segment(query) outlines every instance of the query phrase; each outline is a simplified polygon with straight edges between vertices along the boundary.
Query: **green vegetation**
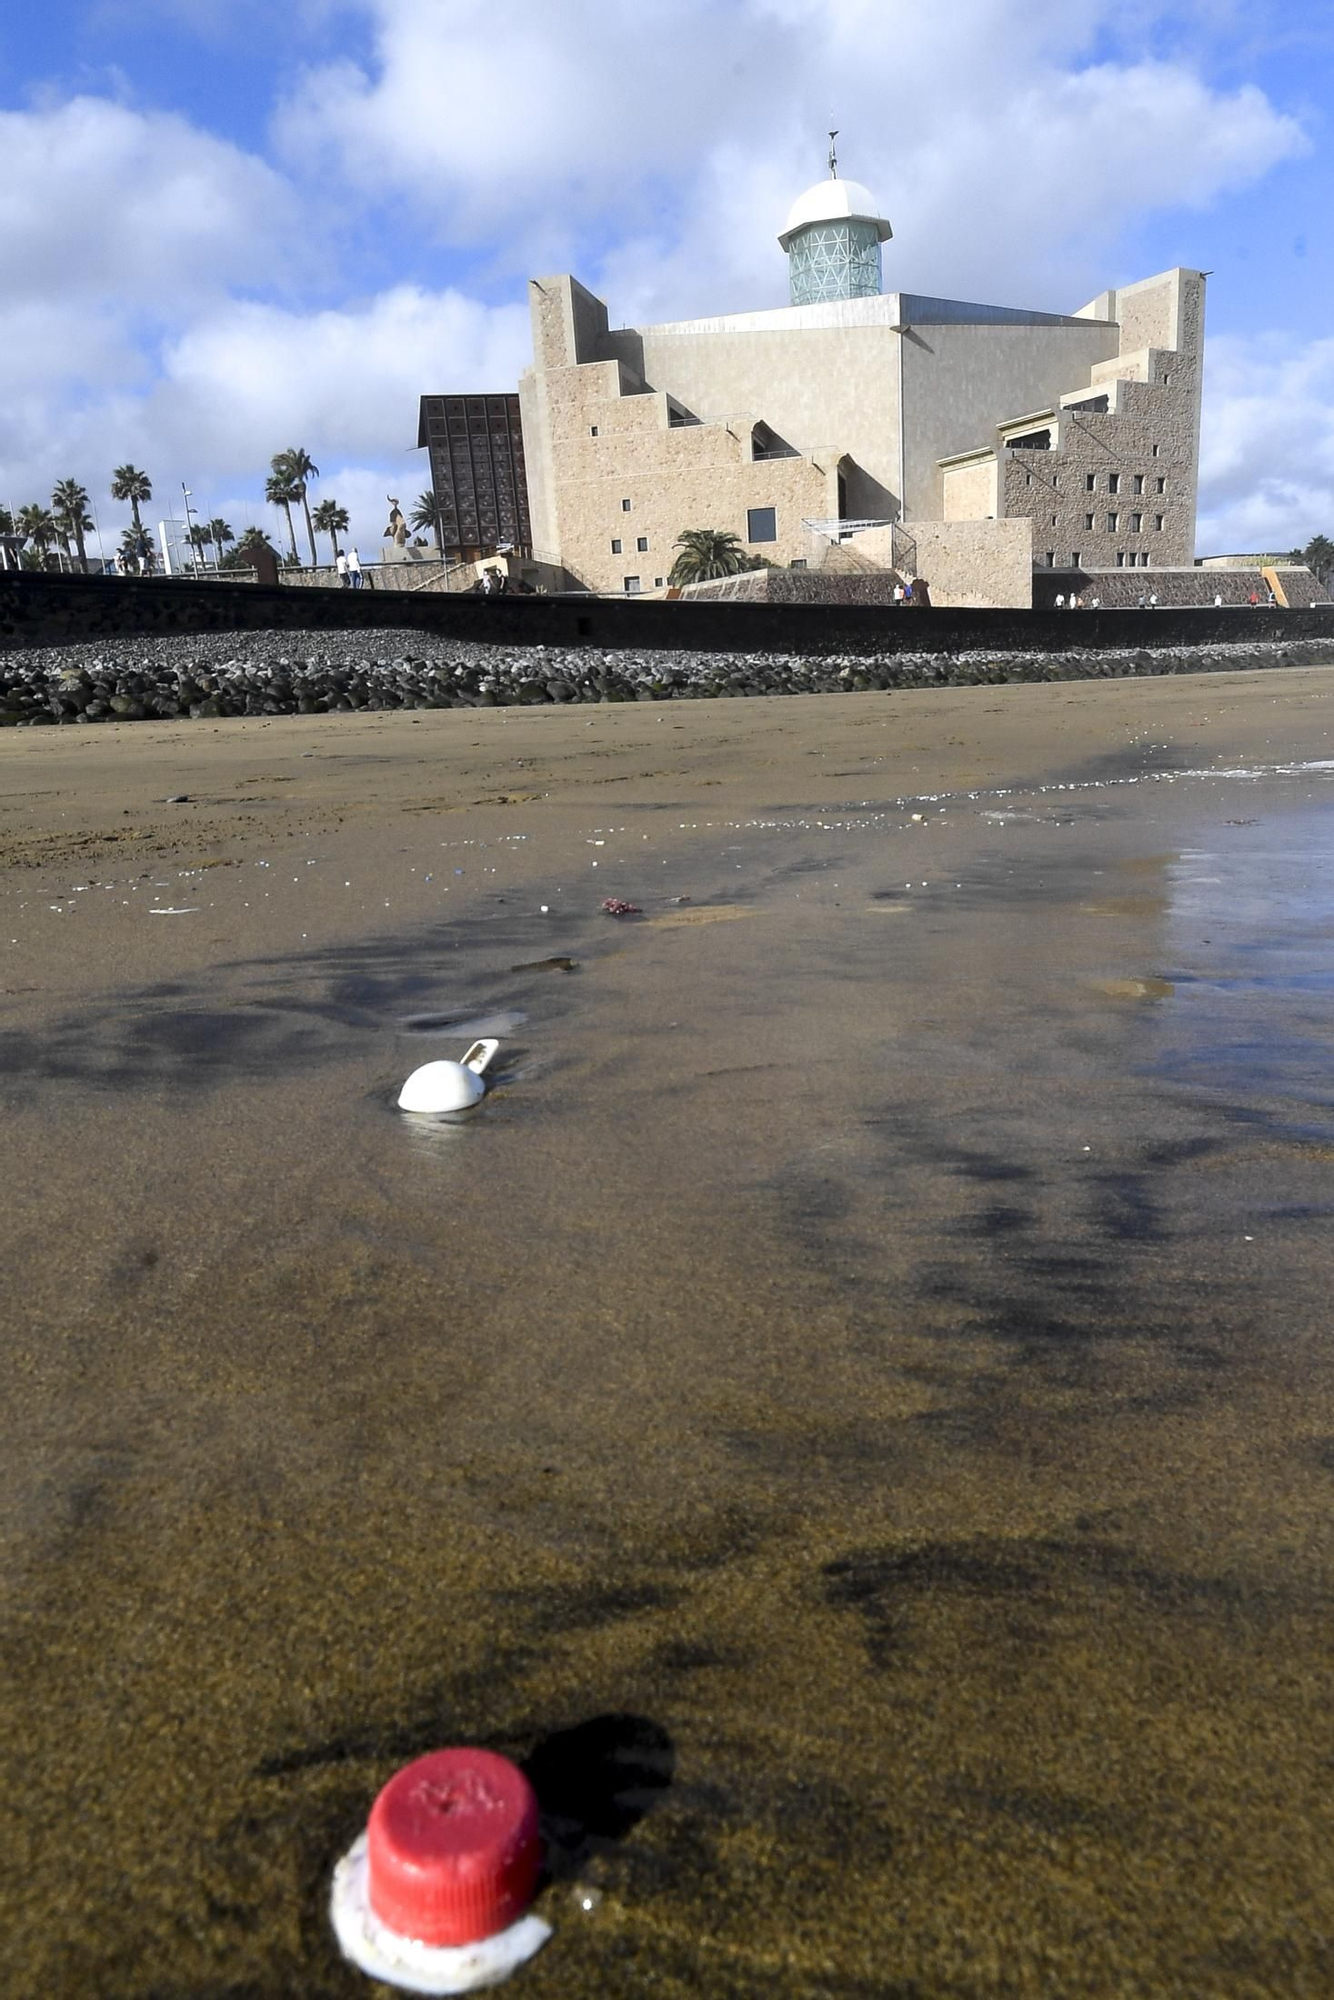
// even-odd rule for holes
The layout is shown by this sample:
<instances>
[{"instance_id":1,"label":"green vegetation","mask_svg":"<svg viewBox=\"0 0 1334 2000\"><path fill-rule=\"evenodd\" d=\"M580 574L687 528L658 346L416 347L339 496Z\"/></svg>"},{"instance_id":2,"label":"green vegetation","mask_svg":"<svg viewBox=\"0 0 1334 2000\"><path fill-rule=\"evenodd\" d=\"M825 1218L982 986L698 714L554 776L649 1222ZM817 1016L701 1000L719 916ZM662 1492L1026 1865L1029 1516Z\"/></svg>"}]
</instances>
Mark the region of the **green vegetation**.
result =
<instances>
[{"instance_id":1,"label":"green vegetation","mask_svg":"<svg viewBox=\"0 0 1334 2000\"><path fill-rule=\"evenodd\" d=\"M675 546L679 551L669 575L669 583L678 586L732 576L756 566L734 533L713 529L684 530L677 538Z\"/></svg>"}]
</instances>

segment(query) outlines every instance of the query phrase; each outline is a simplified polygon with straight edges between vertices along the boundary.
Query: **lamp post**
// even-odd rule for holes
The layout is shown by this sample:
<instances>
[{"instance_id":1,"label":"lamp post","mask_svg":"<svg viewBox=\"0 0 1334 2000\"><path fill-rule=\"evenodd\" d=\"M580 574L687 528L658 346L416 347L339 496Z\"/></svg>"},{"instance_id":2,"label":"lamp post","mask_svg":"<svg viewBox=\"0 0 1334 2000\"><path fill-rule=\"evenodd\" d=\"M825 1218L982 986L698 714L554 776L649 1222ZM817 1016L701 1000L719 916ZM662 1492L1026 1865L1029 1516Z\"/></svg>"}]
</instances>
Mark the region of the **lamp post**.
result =
<instances>
[{"instance_id":1,"label":"lamp post","mask_svg":"<svg viewBox=\"0 0 1334 2000\"><path fill-rule=\"evenodd\" d=\"M187 543L193 553L193 565L197 570L202 552L202 543L196 544L194 540L194 529L192 521L190 502L192 497L191 490L182 482L187 532Z\"/></svg>"}]
</instances>

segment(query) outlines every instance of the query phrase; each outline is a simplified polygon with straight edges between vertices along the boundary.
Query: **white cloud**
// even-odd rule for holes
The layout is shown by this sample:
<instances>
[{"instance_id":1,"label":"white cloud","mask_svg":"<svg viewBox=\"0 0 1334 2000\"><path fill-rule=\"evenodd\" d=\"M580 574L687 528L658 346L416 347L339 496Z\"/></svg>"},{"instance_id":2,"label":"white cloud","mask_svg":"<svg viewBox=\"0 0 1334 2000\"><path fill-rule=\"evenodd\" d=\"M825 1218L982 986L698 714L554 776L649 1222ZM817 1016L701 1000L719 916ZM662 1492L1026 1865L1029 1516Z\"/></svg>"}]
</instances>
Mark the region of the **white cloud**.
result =
<instances>
[{"instance_id":1,"label":"white cloud","mask_svg":"<svg viewBox=\"0 0 1334 2000\"><path fill-rule=\"evenodd\" d=\"M444 240L486 242L511 273L559 268L568 257L608 293L615 317L665 316L782 299L785 267L773 239L794 193L821 174L827 106L838 105L845 170L874 188L895 226L886 282L1023 303L1073 305L1108 281L1107 262L1125 225L1158 206L1204 205L1304 148L1303 133L1253 86L1219 92L1182 61L1092 58L1122 17L1112 0L955 0L945 9L868 0L648 0L631 10L602 0L513 0L499 25L482 0L365 0L366 52L310 72L277 121L289 157L395 196ZM1135 48L1144 48L1144 24L1180 16L1182 5L1141 3Z\"/></svg>"},{"instance_id":2,"label":"white cloud","mask_svg":"<svg viewBox=\"0 0 1334 2000\"><path fill-rule=\"evenodd\" d=\"M1298 344L1276 333L1254 338L1219 336L1207 342L1197 547L1200 553L1279 551L1303 545L1316 533L1334 536L1334 337Z\"/></svg>"}]
</instances>

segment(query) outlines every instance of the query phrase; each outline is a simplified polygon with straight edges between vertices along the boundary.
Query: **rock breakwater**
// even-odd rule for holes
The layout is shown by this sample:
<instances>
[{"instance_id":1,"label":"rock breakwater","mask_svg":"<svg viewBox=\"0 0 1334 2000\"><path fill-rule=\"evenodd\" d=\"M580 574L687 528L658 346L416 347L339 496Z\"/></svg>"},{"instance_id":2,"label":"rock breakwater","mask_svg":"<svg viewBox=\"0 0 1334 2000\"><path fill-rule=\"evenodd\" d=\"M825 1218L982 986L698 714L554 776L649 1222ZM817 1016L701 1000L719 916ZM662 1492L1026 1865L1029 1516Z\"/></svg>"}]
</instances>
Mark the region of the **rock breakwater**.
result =
<instances>
[{"instance_id":1,"label":"rock breakwater","mask_svg":"<svg viewBox=\"0 0 1334 2000\"><path fill-rule=\"evenodd\" d=\"M459 708L903 690L950 685L996 684L1334 665L1334 645L1327 639L1110 651L1074 648L1062 654L991 650L854 654L635 652L431 640L416 630L388 628L334 642L328 633L293 631L138 638L113 645L101 641L0 653L0 728L164 719L332 713L366 710Z\"/></svg>"}]
</instances>

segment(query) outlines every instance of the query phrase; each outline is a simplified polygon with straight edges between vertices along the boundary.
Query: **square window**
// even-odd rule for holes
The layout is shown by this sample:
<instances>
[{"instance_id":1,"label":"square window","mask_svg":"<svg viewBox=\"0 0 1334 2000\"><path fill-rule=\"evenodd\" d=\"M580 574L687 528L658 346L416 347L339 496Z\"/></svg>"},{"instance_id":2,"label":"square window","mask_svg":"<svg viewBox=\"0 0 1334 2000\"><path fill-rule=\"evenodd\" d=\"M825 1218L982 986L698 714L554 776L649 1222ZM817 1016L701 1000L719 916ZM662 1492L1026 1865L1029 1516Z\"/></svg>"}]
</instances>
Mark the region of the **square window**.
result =
<instances>
[{"instance_id":1,"label":"square window","mask_svg":"<svg viewBox=\"0 0 1334 2000\"><path fill-rule=\"evenodd\" d=\"M622 498L621 503L621 508L623 512L627 512L631 511L632 503L630 498Z\"/></svg>"},{"instance_id":2,"label":"square window","mask_svg":"<svg viewBox=\"0 0 1334 2000\"><path fill-rule=\"evenodd\" d=\"M1086 473L1085 491L1091 492L1096 489L1096 476L1092 473Z\"/></svg>"},{"instance_id":3,"label":"square window","mask_svg":"<svg viewBox=\"0 0 1334 2000\"><path fill-rule=\"evenodd\" d=\"M1145 476L1141 474L1134 474L1133 489L1136 495L1142 494L1144 490L1145 480Z\"/></svg>"},{"instance_id":4,"label":"square window","mask_svg":"<svg viewBox=\"0 0 1334 2000\"><path fill-rule=\"evenodd\" d=\"M1108 477L1108 491L1113 494L1118 493L1120 486L1120 477L1119 473L1111 473Z\"/></svg>"},{"instance_id":5,"label":"square window","mask_svg":"<svg viewBox=\"0 0 1334 2000\"><path fill-rule=\"evenodd\" d=\"M805 569L809 566L806 558L796 558L791 561L789 567L793 569Z\"/></svg>"},{"instance_id":6,"label":"square window","mask_svg":"<svg viewBox=\"0 0 1334 2000\"><path fill-rule=\"evenodd\" d=\"M624 576L623 581L623 589L625 594L638 594L641 589L641 581L639 576Z\"/></svg>"},{"instance_id":7,"label":"square window","mask_svg":"<svg viewBox=\"0 0 1334 2000\"><path fill-rule=\"evenodd\" d=\"M1094 513L1086 513L1084 518L1086 529L1091 531L1095 529L1096 517Z\"/></svg>"},{"instance_id":8,"label":"square window","mask_svg":"<svg viewBox=\"0 0 1334 2000\"><path fill-rule=\"evenodd\" d=\"M637 538L637 552L647 552L649 547L649 539L645 536L641 536Z\"/></svg>"},{"instance_id":9,"label":"square window","mask_svg":"<svg viewBox=\"0 0 1334 2000\"><path fill-rule=\"evenodd\" d=\"M1165 516L1162 514L1155 514L1155 531L1162 532L1165 525Z\"/></svg>"},{"instance_id":10,"label":"square window","mask_svg":"<svg viewBox=\"0 0 1334 2000\"><path fill-rule=\"evenodd\" d=\"M599 428L596 424L590 426L589 435L596 438L599 434Z\"/></svg>"},{"instance_id":11,"label":"square window","mask_svg":"<svg viewBox=\"0 0 1334 2000\"><path fill-rule=\"evenodd\" d=\"M611 554L618 555L622 553L622 540L619 538L613 538L611 542Z\"/></svg>"},{"instance_id":12,"label":"square window","mask_svg":"<svg viewBox=\"0 0 1334 2000\"><path fill-rule=\"evenodd\" d=\"M1114 533L1117 531L1119 522L1119 514L1116 512L1109 512L1106 517L1106 528L1108 532Z\"/></svg>"},{"instance_id":13,"label":"square window","mask_svg":"<svg viewBox=\"0 0 1334 2000\"><path fill-rule=\"evenodd\" d=\"M747 541L751 543L771 543L776 541L776 511L773 507L749 508L747 518Z\"/></svg>"},{"instance_id":14,"label":"square window","mask_svg":"<svg viewBox=\"0 0 1334 2000\"><path fill-rule=\"evenodd\" d=\"M1137 533L1142 531L1143 519L1142 513L1134 512L1131 516L1131 531Z\"/></svg>"},{"instance_id":15,"label":"square window","mask_svg":"<svg viewBox=\"0 0 1334 2000\"><path fill-rule=\"evenodd\" d=\"M665 583L665 577L659 576L654 579L654 588L662 588Z\"/></svg>"}]
</instances>

